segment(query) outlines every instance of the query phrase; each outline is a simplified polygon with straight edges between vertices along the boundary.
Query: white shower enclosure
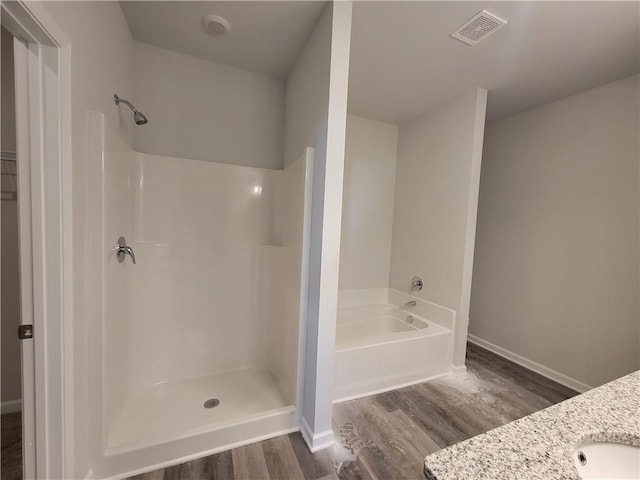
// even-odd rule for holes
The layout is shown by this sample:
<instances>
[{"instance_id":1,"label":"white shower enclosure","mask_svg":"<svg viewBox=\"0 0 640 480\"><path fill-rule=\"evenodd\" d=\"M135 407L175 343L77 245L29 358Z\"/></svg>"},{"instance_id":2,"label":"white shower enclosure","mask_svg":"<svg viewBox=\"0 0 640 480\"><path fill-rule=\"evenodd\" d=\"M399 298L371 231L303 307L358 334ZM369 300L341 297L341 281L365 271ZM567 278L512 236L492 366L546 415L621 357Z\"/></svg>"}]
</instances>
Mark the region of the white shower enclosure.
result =
<instances>
[{"instance_id":1,"label":"white shower enclosure","mask_svg":"<svg viewBox=\"0 0 640 480\"><path fill-rule=\"evenodd\" d=\"M97 431L92 432L90 449L96 477L130 474L298 429L299 371L306 289L308 247L311 173L313 150L309 148L282 171L143 154L132 151L105 128L102 113L93 112L90 127L90 214L92 224L88 267L96 281L91 283L92 322L87 331L91 375L89 399ZM122 235L135 254L135 265L129 255L120 264L114 248Z\"/></svg>"}]
</instances>

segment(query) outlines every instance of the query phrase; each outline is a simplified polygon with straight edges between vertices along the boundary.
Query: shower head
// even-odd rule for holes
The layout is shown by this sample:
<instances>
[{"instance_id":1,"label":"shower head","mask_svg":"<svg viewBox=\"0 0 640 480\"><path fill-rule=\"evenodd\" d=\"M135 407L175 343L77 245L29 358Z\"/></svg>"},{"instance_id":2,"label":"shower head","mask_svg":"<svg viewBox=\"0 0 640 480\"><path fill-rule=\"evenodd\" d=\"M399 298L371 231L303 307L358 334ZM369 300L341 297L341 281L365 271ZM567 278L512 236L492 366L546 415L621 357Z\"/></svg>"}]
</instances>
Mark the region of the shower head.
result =
<instances>
[{"instance_id":1,"label":"shower head","mask_svg":"<svg viewBox=\"0 0 640 480\"><path fill-rule=\"evenodd\" d=\"M134 120L137 125L143 125L148 123L146 116L140 112L128 101L124 99L119 98L117 94L114 94L114 101L117 106L121 103L126 105L133 111L134 115Z\"/></svg>"},{"instance_id":2,"label":"shower head","mask_svg":"<svg viewBox=\"0 0 640 480\"><path fill-rule=\"evenodd\" d=\"M134 111L134 120L137 125L143 125L147 123L148 123L148 121L144 114L141 113L137 111Z\"/></svg>"}]
</instances>

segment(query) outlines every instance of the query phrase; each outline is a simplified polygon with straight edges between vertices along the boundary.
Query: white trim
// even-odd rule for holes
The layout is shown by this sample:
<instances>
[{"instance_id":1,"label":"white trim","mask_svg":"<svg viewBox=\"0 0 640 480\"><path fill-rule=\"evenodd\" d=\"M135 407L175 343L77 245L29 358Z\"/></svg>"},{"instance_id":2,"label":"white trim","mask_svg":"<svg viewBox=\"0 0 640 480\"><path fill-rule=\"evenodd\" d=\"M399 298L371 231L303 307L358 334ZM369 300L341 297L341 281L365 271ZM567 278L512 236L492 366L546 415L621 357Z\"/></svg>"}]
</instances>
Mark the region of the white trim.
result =
<instances>
[{"instance_id":1,"label":"white trim","mask_svg":"<svg viewBox=\"0 0 640 480\"><path fill-rule=\"evenodd\" d=\"M301 425L300 432L311 453L313 453L332 446L335 442L335 436L333 430L328 430L316 434L312 434L312 430L307 423L304 418L301 418Z\"/></svg>"},{"instance_id":2,"label":"white trim","mask_svg":"<svg viewBox=\"0 0 640 480\"><path fill-rule=\"evenodd\" d=\"M19 412L22 410L22 402L21 398L16 400L6 401L0 403L0 413L4 415L5 414Z\"/></svg>"},{"instance_id":3,"label":"white trim","mask_svg":"<svg viewBox=\"0 0 640 480\"><path fill-rule=\"evenodd\" d=\"M31 167L29 161L21 161L17 163L18 182L17 197L18 201L20 258L20 299L21 305L20 324L33 324L33 282L31 228ZM35 442L36 436L35 413L35 362L33 341L21 341L21 372L23 409L22 422L23 477L28 479L36 477L36 455ZM29 101L28 46L19 40L14 40L15 97L16 111L16 128L17 150L21 158L30 159L30 135Z\"/></svg>"},{"instance_id":4,"label":"white trim","mask_svg":"<svg viewBox=\"0 0 640 480\"><path fill-rule=\"evenodd\" d=\"M309 288L309 280L311 229L312 202L313 194L312 187L315 149L312 147L306 147L304 153L304 182L303 215L301 259L299 311L298 355L296 401L296 409L297 423L299 424L302 417L304 385L304 375L306 356L307 320Z\"/></svg>"},{"instance_id":5,"label":"white trim","mask_svg":"<svg viewBox=\"0 0 640 480\"><path fill-rule=\"evenodd\" d=\"M520 355L496 345L490 342L469 334L468 341L494 353L528 369L580 393L583 393L594 388L594 387L582 382Z\"/></svg>"},{"instance_id":6,"label":"white trim","mask_svg":"<svg viewBox=\"0 0 640 480\"><path fill-rule=\"evenodd\" d=\"M465 375L467 372L467 368L465 365L461 366L452 365L451 368L451 373L457 376Z\"/></svg>"},{"instance_id":7,"label":"white trim","mask_svg":"<svg viewBox=\"0 0 640 480\"><path fill-rule=\"evenodd\" d=\"M21 279L23 315L21 322L27 323L25 315L32 308L34 339L21 342L24 353L32 349L35 359L29 368L23 352L23 423L29 431L29 422L35 422L35 440L24 451L25 478L73 478L73 371L72 332L73 318L73 268L71 174L71 127L70 42L41 2L15 1L2 3L2 24L17 38L26 43L19 52L23 58L19 74L24 78L22 92L16 91L16 98L18 150L22 170L29 172L19 185L26 181L31 190L22 191L19 204L22 234L28 221L31 239L21 237L21 278L31 277L30 286ZM35 378L35 389L28 385Z\"/></svg>"}]
</instances>

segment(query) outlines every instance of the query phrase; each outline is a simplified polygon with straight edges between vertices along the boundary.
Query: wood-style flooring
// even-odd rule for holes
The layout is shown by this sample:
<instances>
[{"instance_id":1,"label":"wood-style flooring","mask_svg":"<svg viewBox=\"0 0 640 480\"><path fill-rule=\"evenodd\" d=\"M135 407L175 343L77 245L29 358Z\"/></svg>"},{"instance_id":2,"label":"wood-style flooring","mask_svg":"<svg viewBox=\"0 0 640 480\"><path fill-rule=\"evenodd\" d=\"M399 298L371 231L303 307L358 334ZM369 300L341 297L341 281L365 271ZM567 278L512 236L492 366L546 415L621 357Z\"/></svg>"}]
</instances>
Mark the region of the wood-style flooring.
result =
<instances>
[{"instance_id":1,"label":"wood-style flooring","mask_svg":"<svg viewBox=\"0 0 640 480\"><path fill-rule=\"evenodd\" d=\"M475 345L468 343L467 358L468 379L447 378L334 405L334 430L338 438L335 447L311 454L299 433L279 437L135 477L134 480L319 480L368 480L423 479L423 462L426 455L547 407L578 394L573 391Z\"/></svg>"},{"instance_id":2,"label":"wood-style flooring","mask_svg":"<svg viewBox=\"0 0 640 480\"><path fill-rule=\"evenodd\" d=\"M282 436L134 477L135 480L316 480L423 479L423 462L426 455L574 396L576 392L470 343L467 352L468 376L464 379L451 377L334 405L334 427L338 440L334 447L313 454L309 452L299 432ZM9 473L15 471L15 465L5 465L5 416L2 416L2 480L19 479ZM8 462L15 461L15 455L10 455Z\"/></svg>"},{"instance_id":3,"label":"wood-style flooring","mask_svg":"<svg viewBox=\"0 0 640 480\"><path fill-rule=\"evenodd\" d=\"M0 417L1 442L0 461L0 479L5 480L22 480L22 439L21 432L22 428L21 421L21 413L13 413L5 414Z\"/></svg>"}]
</instances>

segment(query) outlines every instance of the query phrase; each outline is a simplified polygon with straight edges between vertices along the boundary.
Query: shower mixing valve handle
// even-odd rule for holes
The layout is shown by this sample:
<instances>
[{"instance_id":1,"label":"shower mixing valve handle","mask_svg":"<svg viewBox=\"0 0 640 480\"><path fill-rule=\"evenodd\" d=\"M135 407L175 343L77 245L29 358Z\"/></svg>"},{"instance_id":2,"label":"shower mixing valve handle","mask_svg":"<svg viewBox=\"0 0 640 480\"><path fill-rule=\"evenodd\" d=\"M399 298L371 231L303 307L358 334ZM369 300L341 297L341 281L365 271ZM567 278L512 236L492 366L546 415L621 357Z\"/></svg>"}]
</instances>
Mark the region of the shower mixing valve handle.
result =
<instances>
[{"instance_id":1,"label":"shower mixing valve handle","mask_svg":"<svg viewBox=\"0 0 640 480\"><path fill-rule=\"evenodd\" d=\"M122 236L118 238L118 243L116 253L118 263L123 263L127 255L131 257L133 264L137 264L136 263L135 255L132 248L126 245L126 239Z\"/></svg>"}]
</instances>

